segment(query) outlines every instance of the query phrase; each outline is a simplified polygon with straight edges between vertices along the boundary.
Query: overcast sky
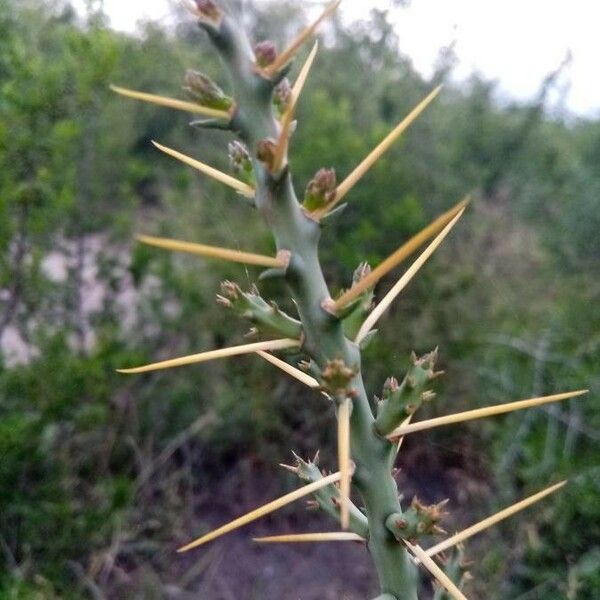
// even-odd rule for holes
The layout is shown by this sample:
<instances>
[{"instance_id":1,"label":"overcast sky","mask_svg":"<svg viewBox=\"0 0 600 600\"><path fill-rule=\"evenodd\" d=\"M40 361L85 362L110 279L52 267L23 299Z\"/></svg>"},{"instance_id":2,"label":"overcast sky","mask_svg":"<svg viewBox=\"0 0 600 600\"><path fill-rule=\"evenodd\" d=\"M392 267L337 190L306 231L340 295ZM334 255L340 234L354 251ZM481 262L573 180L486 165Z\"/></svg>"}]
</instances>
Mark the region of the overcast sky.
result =
<instances>
[{"instance_id":1,"label":"overcast sky","mask_svg":"<svg viewBox=\"0 0 600 600\"><path fill-rule=\"evenodd\" d=\"M394 22L400 41L401 50L409 55L417 68L426 75L430 73L439 48L454 42L459 63L455 74L459 80L475 70L499 81L501 90L509 96L525 99L534 94L546 74L556 68L570 50L572 62L563 79L570 82L565 98L567 108L576 113L600 116L600 84L598 80L598 61L600 57L600 3L595 0L572 0L568 2L552 0L413 0L408 7L395 12ZM170 0L145 0L141 2L129 2L122 0L105 0L104 4L113 27L134 32L137 19L149 18L168 23ZM393 3L382 0L344 0L340 9L346 21L357 18L373 7L387 8Z\"/></svg>"}]
</instances>

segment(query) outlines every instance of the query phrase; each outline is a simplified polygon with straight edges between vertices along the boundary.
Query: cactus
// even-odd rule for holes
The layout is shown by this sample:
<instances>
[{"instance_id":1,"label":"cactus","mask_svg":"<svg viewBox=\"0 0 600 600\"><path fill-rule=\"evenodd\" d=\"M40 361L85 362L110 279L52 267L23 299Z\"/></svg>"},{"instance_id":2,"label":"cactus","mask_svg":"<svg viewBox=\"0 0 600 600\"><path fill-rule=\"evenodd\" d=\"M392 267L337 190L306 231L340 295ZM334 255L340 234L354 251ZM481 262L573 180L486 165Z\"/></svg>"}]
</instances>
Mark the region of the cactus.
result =
<instances>
[{"instance_id":1,"label":"cactus","mask_svg":"<svg viewBox=\"0 0 600 600\"><path fill-rule=\"evenodd\" d=\"M322 395L315 398L336 405L339 471L327 475L319 469L317 457L309 462L296 456L294 465L282 465L298 477L301 487L185 545L180 551L187 552L299 499L311 496L310 504L340 522L340 531L256 538L259 543L351 541L367 545L379 580L382 600L417 600L419 593L418 566L426 568L437 582L436 597L466 598L460 588L466 579L462 552L439 565L437 555L561 488L563 481L425 550L419 545L431 535L446 535L439 524L444 515L441 505L425 506L416 498L406 506L393 476L394 462L405 435L435 427L500 414L578 396L586 390L557 394L410 423L422 404L436 397L431 387L441 373L435 370L438 349L420 358L413 354L402 382L391 376L384 384L382 396L372 405L363 382L362 349L374 334L378 320L451 231L467 208L468 197L448 210L373 269L364 264L358 268L350 288L332 299L321 266L318 248L322 225L340 213L341 203L380 156L384 154L440 92L437 87L340 183L333 168L323 167L309 183L301 201L296 196L288 160L289 142L295 128L295 111L318 50L315 43L292 86L287 79L292 63L320 24L341 2L335 1L281 53L268 39L253 45L233 17L212 0L198 0L189 7L231 73L234 88L230 96L206 76L190 70L185 77L185 87L196 101L190 102L112 86L115 91L125 96L209 117L194 124L200 127L215 127L233 132L239 138L228 147L233 176L157 143L158 149L234 189L258 210L273 235L278 255L270 256L142 235L140 241L160 248L267 268L258 279L275 278L286 288L297 309L297 316L286 315L276 304L261 297L257 286L246 292L233 282L224 282L217 301L254 326L253 332L265 339L235 347L205 352L121 371L135 374L253 352ZM379 280L428 243L426 247L381 301L373 307L374 289ZM292 348L305 359L297 366L272 354ZM360 509L351 499L360 499Z\"/></svg>"}]
</instances>

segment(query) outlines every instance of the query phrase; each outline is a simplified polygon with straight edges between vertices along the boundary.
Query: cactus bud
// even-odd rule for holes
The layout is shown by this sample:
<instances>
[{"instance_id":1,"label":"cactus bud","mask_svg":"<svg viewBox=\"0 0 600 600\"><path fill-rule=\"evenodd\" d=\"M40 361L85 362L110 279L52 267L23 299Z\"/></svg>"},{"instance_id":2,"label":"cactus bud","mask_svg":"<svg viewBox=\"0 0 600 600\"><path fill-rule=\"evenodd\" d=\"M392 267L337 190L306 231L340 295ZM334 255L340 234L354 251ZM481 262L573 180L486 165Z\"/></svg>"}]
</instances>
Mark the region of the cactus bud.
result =
<instances>
[{"instance_id":1,"label":"cactus bud","mask_svg":"<svg viewBox=\"0 0 600 600\"><path fill-rule=\"evenodd\" d=\"M201 104L208 107L228 111L233 105L233 99L225 94L219 86L207 76L200 72L188 69L184 79L184 89L189 93Z\"/></svg>"},{"instance_id":2,"label":"cactus bud","mask_svg":"<svg viewBox=\"0 0 600 600\"><path fill-rule=\"evenodd\" d=\"M358 370L356 367L348 367L342 359L336 359L328 361L321 374L322 390L325 391L336 399L342 399L355 397L356 393L356 389L349 387Z\"/></svg>"},{"instance_id":3,"label":"cactus bud","mask_svg":"<svg viewBox=\"0 0 600 600\"><path fill-rule=\"evenodd\" d=\"M236 283L224 280L221 284L221 294L217 296L217 302L225 307L233 309L238 315L250 321L256 326L250 330L249 335L255 336L260 333L273 332L296 340L301 334L301 327L300 323L285 313L274 304L266 302L260 295L258 290L254 285L250 292L243 292Z\"/></svg>"},{"instance_id":4,"label":"cactus bud","mask_svg":"<svg viewBox=\"0 0 600 600\"><path fill-rule=\"evenodd\" d=\"M386 522L386 526L394 535L398 539L417 540L419 536L428 535L436 535L445 533L438 524L443 517L447 514L442 509L447 504L447 500L433 505L423 505L415 495L412 501L411 505L404 513L391 515Z\"/></svg>"},{"instance_id":5,"label":"cactus bud","mask_svg":"<svg viewBox=\"0 0 600 600\"><path fill-rule=\"evenodd\" d=\"M221 16L221 12L215 3L211 0L195 0L196 7L201 17L202 17L210 21L217 22L219 21Z\"/></svg>"},{"instance_id":6,"label":"cactus bud","mask_svg":"<svg viewBox=\"0 0 600 600\"><path fill-rule=\"evenodd\" d=\"M240 179L249 185L254 187L255 183L254 171L250 155L245 145L237 140L229 143L228 151L231 171Z\"/></svg>"},{"instance_id":7,"label":"cactus bud","mask_svg":"<svg viewBox=\"0 0 600 600\"><path fill-rule=\"evenodd\" d=\"M277 52L275 44L270 39L259 43L254 46L254 52L257 66L261 68L267 67L274 63L277 57Z\"/></svg>"},{"instance_id":8,"label":"cactus bud","mask_svg":"<svg viewBox=\"0 0 600 600\"><path fill-rule=\"evenodd\" d=\"M276 149L277 147L276 142L271 139L263 139L258 142L256 151L257 157L265 166L270 172L273 168L275 159Z\"/></svg>"},{"instance_id":9,"label":"cactus bud","mask_svg":"<svg viewBox=\"0 0 600 600\"><path fill-rule=\"evenodd\" d=\"M305 193L303 205L306 210L310 212L322 208L330 202L335 197L336 183L336 171L332 168L322 168L317 172L312 180L308 184Z\"/></svg>"},{"instance_id":10,"label":"cactus bud","mask_svg":"<svg viewBox=\"0 0 600 600\"><path fill-rule=\"evenodd\" d=\"M289 79L285 78L275 87L274 91L273 102L279 114L282 115L288 110L292 96L292 88Z\"/></svg>"},{"instance_id":11,"label":"cactus bud","mask_svg":"<svg viewBox=\"0 0 600 600\"><path fill-rule=\"evenodd\" d=\"M240 288L236 283L226 280L221 283L221 287L222 295L230 301L234 301L238 300L242 292Z\"/></svg>"}]
</instances>

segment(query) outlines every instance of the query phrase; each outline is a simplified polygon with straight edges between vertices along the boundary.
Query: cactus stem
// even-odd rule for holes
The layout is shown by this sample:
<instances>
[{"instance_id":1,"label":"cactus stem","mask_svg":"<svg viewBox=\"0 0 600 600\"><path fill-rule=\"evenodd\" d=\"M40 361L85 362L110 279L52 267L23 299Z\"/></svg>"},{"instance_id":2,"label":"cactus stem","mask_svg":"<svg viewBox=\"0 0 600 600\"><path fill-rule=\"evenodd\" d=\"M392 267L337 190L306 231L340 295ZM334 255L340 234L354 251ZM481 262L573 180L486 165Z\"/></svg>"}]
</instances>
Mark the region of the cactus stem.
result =
<instances>
[{"instance_id":1,"label":"cactus stem","mask_svg":"<svg viewBox=\"0 0 600 600\"><path fill-rule=\"evenodd\" d=\"M285 50L280 53L272 64L263 69L263 73L269 77L271 77L289 63L295 56L304 43L313 35L319 25L327 18L332 15L341 3L341 0L335 0L328 5L320 16L310 25L301 31Z\"/></svg>"},{"instance_id":2,"label":"cactus stem","mask_svg":"<svg viewBox=\"0 0 600 600\"><path fill-rule=\"evenodd\" d=\"M116 93L126 97L150 103L157 105L202 115L219 119L230 120L231 114L227 111L220 110L205 106L192 102L172 98L129 89L113 85L110 85L110 89Z\"/></svg>"},{"instance_id":3,"label":"cactus stem","mask_svg":"<svg viewBox=\"0 0 600 600\"><path fill-rule=\"evenodd\" d=\"M268 352L262 351L257 351L257 354L270 363L299 381L312 388L315 389L320 387L319 381L286 362Z\"/></svg>"},{"instance_id":4,"label":"cactus stem","mask_svg":"<svg viewBox=\"0 0 600 600\"><path fill-rule=\"evenodd\" d=\"M513 411L536 407L541 405L572 398L586 394L589 390L579 390L570 392L512 402L453 414L435 418L399 427L386 437L391 440L395 440L399 437L411 433L446 425L454 424L487 417L508 413Z\"/></svg>"},{"instance_id":5,"label":"cactus stem","mask_svg":"<svg viewBox=\"0 0 600 600\"><path fill-rule=\"evenodd\" d=\"M253 541L259 543L292 543L315 542L324 542L349 541L365 543L366 539L352 532L323 532L321 533L315 533L293 534L253 538Z\"/></svg>"},{"instance_id":6,"label":"cactus stem","mask_svg":"<svg viewBox=\"0 0 600 600\"><path fill-rule=\"evenodd\" d=\"M185 552L204 544L234 530L252 522L318 490L340 480L340 473L337 472L293 491L250 512L230 522L178 549L178 552Z\"/></svg>"},{"instance_id":7,"label":"cactus stem","mask_svg":"<svg viewBox=\"0 0 600 600\"><path fill-rule=\"evenodd\" d=\"M220 182L236 190L245 197L253 198L255 194L255 189L243 182L219 170L170 148L164 146L155 141L152 141L153 145L163 152L198 170Z\"/></svg>"},{"instance_id":8,"label":"cactus stem","mask_svg":"<svg viewBox=\"0 0 600 600\"><path fill-rule=\"evenodd\" d=\"M412 544L406 540L403 541L408 548L420 562L435 578L447 591L455 600L467 600L466 596L463 594L431 557L427 553L423 548L416 544Z\"/></svg>"},{"instance_id":9,"label":"cactus stem","mask_svg":"<svg viewBox=\"0 0 600 600\"><path fill-rule=\"evenodd\" d=\"M433 556L457 545L475 535L491 527L513 515L523 510L546 497L565 486L567 482L566 480L549 487L518 502L457 533L445 540L426 550L427 556Z\"/></svg>"},{"instance_id":10,"label":"cactus stem","mask_svg":"<svg viewBox=\"0 0 600 600\"><path fill-rule=\"evenodd\" d=\"M349 502L351 483L350 439L350 419L352 403L350 398L346 398L340 404L338 410L338 457L339 469L341 474L340 485L340 521L342 529L347 529L349 525Z\"/></svg>"},{"instance_id":11,"label":"cactus stem","mask_svg":"<svg viewBox=\"0 0 600 600\"><path fill-rule=\"evenodd\" d=\"M140 235L136 238L142 243L152 246L168 250L193 254L211 258L215 258L233 262L267 267L284 268L286 265L285 261L278 258L213 246L145 235Z\"/></svg>"},{"instance_id":12,"label":"cactus stem","mask_svg":"<svg viewBox=\"0 0 600 600\"><path fill-rule=\"evenodd\" d=\"M414 262L398 281L367 317L361 326L356 337L356 343L360 343L364 338L373 328L384 313L400 293L414 277L443 241L464 213L465 207L456 215L437 236Z\"/></svg>"},{"instance_id":13,"label":"cactus stem","mask_svg":"<svg viewBox=\"0 0 600 600\"><path fill-rule=\"evenodd\" d=\"M442 231L447 224L462 210L467 206L470 198L467 197L437 218L430 224L402 245L369 273L338 298L335 303L335 309L338 310L348 305L368 289L374 286L377 282L411 255L428 240Z\"/></svg>"},{"instance_id":14,"label":"cactus stem","mask_svg":"<svg viewBox=\"0 0 600 600\"><path fill-rule=\"evenodd\" d=\"M285 338L282 339L258 342L214 350L163 361L135 368L123 369L118 369L117 372L125 374L136 374L205 362L212 360L245 354L253 353L260 350L278 350L299 347L300 341Z\"/></svg>"},{"instance_id":15,"label":"cactus stem","mask_svg":"<svg viewBox=\"0 0 600 600\"><path fill-rule=\"evenodd\" d=\"M325 207L316 212L318 216L322 216L327 213L343 199L346 195L406 130L435 98L439 93L442 86L438 86L419 103L371 152L338 186L333 200Z\"/></svg>"},{"instance_id":16,"label":"cactus stem","mask_svg":"<svg viewBox=\"0 0 600 600\"><path fill-rule=\"evenodd\" d=\"M279 172L283 166L287 151L289 140L291 127L299 98L307 79L318 50L318 42L316 42L306 60L292 89L291 99L288 107L281 121L281 129L275 151L275 155L273 161L273 172Z\"/></svg>"}]
</instances>

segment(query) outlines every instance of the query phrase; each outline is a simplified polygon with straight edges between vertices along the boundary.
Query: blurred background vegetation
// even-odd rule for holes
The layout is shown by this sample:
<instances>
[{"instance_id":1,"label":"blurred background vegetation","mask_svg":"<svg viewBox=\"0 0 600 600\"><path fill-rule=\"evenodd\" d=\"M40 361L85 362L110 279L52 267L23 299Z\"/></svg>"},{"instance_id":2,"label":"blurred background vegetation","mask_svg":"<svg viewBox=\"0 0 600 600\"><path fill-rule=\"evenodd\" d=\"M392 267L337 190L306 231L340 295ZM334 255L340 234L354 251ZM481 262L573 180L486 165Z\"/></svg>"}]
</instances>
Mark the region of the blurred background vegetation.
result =
<instances>
[{"instance_id":1,"label":"blurred background vegetation","mask_svg":"<svg viewBox=\"0 0 600 600\"><path fill-rule=\"evenodd\" d=\"M289 459L290 449L306 455L321 447L325 466L334 467L332 411L318 398L253 356L137 377L118 376L115 368L241 342L246 327L213 302L219 281L228 277L247 287L257 275L241 268L135 246L134 234L145 232L257 251L272 252L272 242L256 215L233 194L153 150L152 138L226 169L226 135L192 130L185 115L115 97L109 83L178 97L185 68L198 68L226 84L206 40L185 15L175 32L147 23L136 36L111 31L103 14L91 10L83 21L65 2L0 0L0 583L0 598L245 598L360 599L375 593L366 551L356 547L255 548L250 534L325 527L327 522L298 505L182 559L173 549L194 535L297 484L275 466ZM422 353L439 344L445 376L429 415L588 386L591 395L567 404L408 437L401 458L400 488L432 502L450 497L449 531L456 529L564 477L571 479L565 491L467 544L474 579L467 591L476 599L588 599L600 596L600 411L596 406L600 385L600 121L550 115L545 104L557 74L549 74L530 104L494 103L494 84L475 76L461 88L451 86L356 189L346 213L324 232L323 255L333 289L346 287L355 266L365 258L375 263L468 191L475 190L476 201L448 241L391 311L366 355L368 383L374 394L388 375L401 375L412 349ZM451 49L442 50L433 80L424 80L398 50L393 28L381 11L346 29L335 19L325 30L324 46L302 100L291 159L300 190L320 166L334 166L342 176L436 83L448 81L454 63ZM247 19L256 39L282 40L301 26L304 18L294 2L258 6Z\"/></svg>"}]
</instances>

